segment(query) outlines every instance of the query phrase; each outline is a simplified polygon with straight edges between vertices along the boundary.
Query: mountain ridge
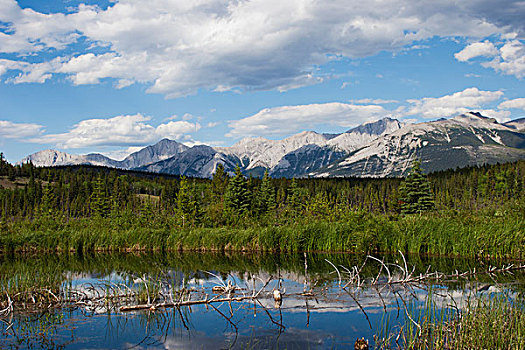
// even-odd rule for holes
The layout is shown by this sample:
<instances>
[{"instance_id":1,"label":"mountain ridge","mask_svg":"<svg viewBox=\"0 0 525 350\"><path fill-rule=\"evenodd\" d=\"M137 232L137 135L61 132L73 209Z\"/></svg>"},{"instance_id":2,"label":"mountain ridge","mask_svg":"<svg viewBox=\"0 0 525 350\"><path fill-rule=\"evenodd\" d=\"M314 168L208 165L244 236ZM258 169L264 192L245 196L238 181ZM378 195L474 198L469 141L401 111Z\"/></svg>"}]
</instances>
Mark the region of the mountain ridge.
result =
<instances>
[{"instance_id":1,"label":"mountain ridge","mask_svg":"<svg viewBox=\"0 0 525 350\"><path fill-rule=\"evenodd\" d=\"M472 165L478 165L525 159L525 134L519 132L499 123L494 119L485 117L477 113L466 113L453 118L415 124L408 124L392 133L380 137L363 147L330 165L310 173L307 175L319 177L346 176L374 177L395 176L403 176L407 174L414 159L419 158L422 162L422 166L426 172L436 171Z\"/></svg>"},{"instance_id":2,"label":"mountain ridge","mask_svg":"<svg viewBox=\"0 0 525 350\"><path fill-rule=\"evenodd\" d=\"M525 158L525 135L520 130L525 118L500 124L495 119L486 117L475 111L449 118L415 124L406 124L390 117L364 123L340 134L323 134L312 131L305 131L280 140L272 140L261 137L246 137L229 147L214 147L203 145L189 147L173 140L164 139L129 155L125 159L118 161L100 154L72 155L60 151L48 150L37 152L23 159L22 163L30 161L36 166L51 166L85 164L187 176L211 177L219 163L223 164L227 172L232 174L237 163L246 175L261 176L267 168L273 177L333 176L398 176L406 174L414 158L420 157L424 164L431 164L426 171L441 170L447 166L452 167Z\"/></svg>"}]
</instances>

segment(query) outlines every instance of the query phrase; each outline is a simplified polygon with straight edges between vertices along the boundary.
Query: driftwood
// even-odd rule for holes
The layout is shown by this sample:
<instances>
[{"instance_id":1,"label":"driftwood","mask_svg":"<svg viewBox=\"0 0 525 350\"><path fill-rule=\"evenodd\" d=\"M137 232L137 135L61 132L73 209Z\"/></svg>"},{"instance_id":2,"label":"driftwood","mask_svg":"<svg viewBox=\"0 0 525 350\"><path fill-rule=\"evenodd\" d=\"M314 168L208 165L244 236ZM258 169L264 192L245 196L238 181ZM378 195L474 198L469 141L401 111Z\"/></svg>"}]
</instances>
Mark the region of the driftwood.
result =
<instances>
[{"instance_id":1,"label":"driftwood","mask_svg":"<svg viewBox=\"0 0 525 350\"><path fill-rule=\"evenodd\" d=\"M439 272L430 272L431 265L429 266L426 272L414 277L415 265L410 272L406 260L402 252L399 252L404 262L403 266L396 264L387 264L382 260L380 260L368 254L367 259L371 259L380 263L381 268L376 278L371 281L371 286L385 284L385 285L406 284L415 284L430 281L459 280L461 278L466 279L466 278L478 275L493 275L499 273L510 273L521 270L525 270L525 264L518 265L510 264L499 268L491 265L487 270L478 271L474 268L473 270L462 272L457 271L452 274L446 274ZM346 288L352 285L360 286L360 281L359 274L362 268L358 270L355 266L350 273L349 271L350 280L345 284L343 288ZM402 277L395 279L387 265L390 265L396 267L402 272ZM379 279L381 273L384 268L388 277L385 282L380 282ZM335 268L341 282L339 270L331 262L330 264Z\"/></svg>"},{"instance_id":2,"label":"driftwood","mask_svg":"<svg viewBox=\"0 0 525 350\"><path fill-rule=\"evenodd\" d=\"M233 297L205 299L199 300L189 300L172 303L172 302L165 303L149 304L144 304L124 306L120 307L120 312L125 312L148 309L153 310L163 308L169 308L194 305L203 304L219 303L228 302L238 302L246 300L252 300L257 299L259 295Z\"/></svg>"},{"instance_id":3,"label":"driftwood","mask_svg":"<svg viewBox=\"0 0 525 350\"><path fill-rule=\"evenodd\" d=\"M228 296L226 297L219 298L219 295L209 299L207 293L204 299L196 300L179 300L178 302L170 301L172 302L155 303L155 304L148 302L147 304L129 305L120 306L120 312L126 312L140 310L147 310L145 309L153 310L167 308L178 308L182 306L188 306L202 304L207 304L229 302L227 303L235 302L239 302L247 300L254 300L258 298L261 293L273 278L271 276L258 291L253 290L251 295L236 296L238 297L230 296L237 290L242 290L237 285L233 285L230 280L226 286L221 280L222 286L213 286L212 291L221 293L221 295L228 294Z\"/></svg>"}]
</instances>

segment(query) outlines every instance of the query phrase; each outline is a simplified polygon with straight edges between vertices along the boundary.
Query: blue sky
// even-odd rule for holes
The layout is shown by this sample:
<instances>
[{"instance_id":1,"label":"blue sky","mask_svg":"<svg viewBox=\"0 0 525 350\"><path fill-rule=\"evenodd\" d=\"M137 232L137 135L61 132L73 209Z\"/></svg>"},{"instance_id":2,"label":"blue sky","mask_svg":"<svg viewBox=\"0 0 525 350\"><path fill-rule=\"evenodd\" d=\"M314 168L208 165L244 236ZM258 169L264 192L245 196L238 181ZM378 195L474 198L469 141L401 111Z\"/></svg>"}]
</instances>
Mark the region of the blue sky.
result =
<instances>
[{"instance_id":1,"label":"blue sky","mask_svg":"<svg viewBox=\"0 0 525 350\"><path fill-rule=\"evenodd\" d=\"M76 154L98 152L117 158L166 137L188 144L230 145L247 136L278 139L306 130L322 132L342 132L363 122L388 116L414 122L454 116L471 109L503 121L525 116L525 3L521 1L474 0L459 2L451 0L414 1L300 0L128 0L112 1L46 0L0 0L0 149L9 161L16 162L30 153L49 148Z\"/></svg>"}]
</instances>

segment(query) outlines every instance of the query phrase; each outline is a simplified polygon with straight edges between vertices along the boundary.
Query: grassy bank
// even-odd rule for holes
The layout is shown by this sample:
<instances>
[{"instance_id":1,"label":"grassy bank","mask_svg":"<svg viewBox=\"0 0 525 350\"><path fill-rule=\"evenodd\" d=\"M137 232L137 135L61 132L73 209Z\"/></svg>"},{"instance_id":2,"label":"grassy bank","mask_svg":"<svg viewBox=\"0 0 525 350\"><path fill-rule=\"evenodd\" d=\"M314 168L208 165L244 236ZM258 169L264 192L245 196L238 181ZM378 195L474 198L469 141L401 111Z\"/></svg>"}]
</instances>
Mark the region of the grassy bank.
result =
<instances>
[{"instance_id":1,"label":"grassy bank","mask_svg":"<svg viewBox=\"0 0 525 350\"><path fill-rule=\"evenodd\" d=\"M22 221L3 226L0 236L0 250L4 252L35 251L85 251L108 250L118 251L135 250L229 250L262 251L340 251L361 253L374 252L401 252L409 253L466 256L501 257L525 259L525 224L521 211L502 214L496 213L486 213L482 215L470 215L458 213L437 213L424 215L390 216L386 215L356 214L335 222L301 220L283 225L244 225L240 227L200 228L181 228L166 222L155 222L141 221L137 218L89 218L58 222L51 220Z\"/></svg>"}]
</instances>

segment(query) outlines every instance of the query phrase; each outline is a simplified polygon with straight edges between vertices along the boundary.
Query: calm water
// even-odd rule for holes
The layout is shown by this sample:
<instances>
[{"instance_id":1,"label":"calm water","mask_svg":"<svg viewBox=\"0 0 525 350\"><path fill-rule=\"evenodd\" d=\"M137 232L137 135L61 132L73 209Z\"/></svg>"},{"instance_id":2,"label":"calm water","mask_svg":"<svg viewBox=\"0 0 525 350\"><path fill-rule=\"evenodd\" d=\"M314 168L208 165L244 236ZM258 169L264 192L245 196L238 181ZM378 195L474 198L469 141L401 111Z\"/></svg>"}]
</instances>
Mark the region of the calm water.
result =
<instances>
[{"instance_id":1,"label":"calm water","mask_svg":"<svg viewBox=\"0 0 525 350\"><path fill-rule=\"evenodd\" d=\"M258 255L195 253L173 254L96 254L88 256L64 255L0 257L2 292L6 296L6 285L13 296L15 286L30 286L34 289L54 286L59 298L71 298L71 291L78 292L76 302L48 304L45 310L18 305L12 313L0 317L2 333L0 348L135 349L229 349L262 348L309 349L352 348L356 338L364 337L373 343L373 334L393 332L408 321L407 312L416 320L430 298L439 311L451 312L451 305L461 308L469 296L492 292L512 295L525 289L524 273L487 275L421 284L386 284L389 274L378 262L363 256L340 254L308 254L305 259L303 255ZM239 287L232 296L237 297L261 291L256 300L195 305L163 309L120 312L120 305L141 303L137 299L115 302L92 300L105 293L145 290L146 286L163 297L158 301L210 299L217 295L211 288L228 284ZM407 256L406 267L415 275L438 271L449 274L472 270L487 270L490 265L501 266L506 262L484 262L456 259L433 259ZM401 256L378 257L384 259L392 280L403 278L405 263ZM283 294L282 305L276 304L272 292L278 288ZM354 275L354 283L343 288ZM80 303L78 294L86 296ZM179 290L187 291L181 298ZM355 277L355 271L359 271L359 278Z\"/></svg>"}]
</instances>

